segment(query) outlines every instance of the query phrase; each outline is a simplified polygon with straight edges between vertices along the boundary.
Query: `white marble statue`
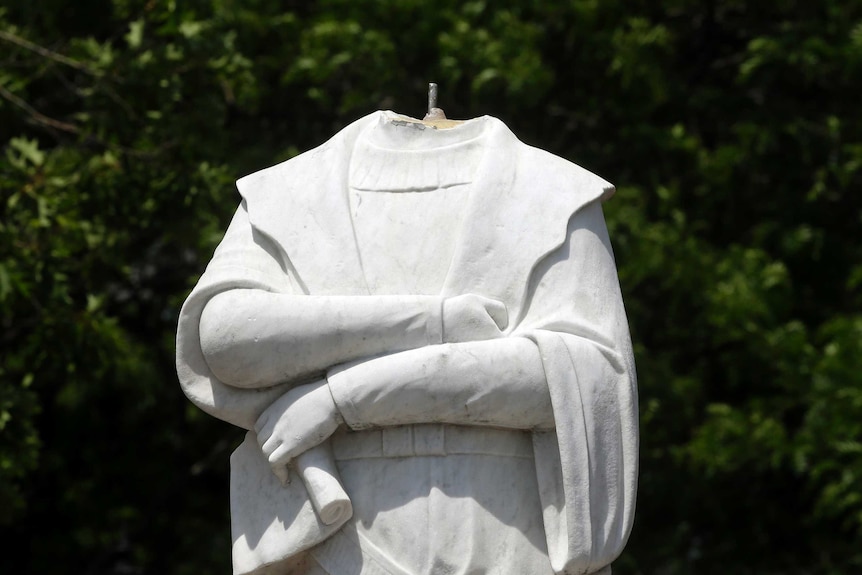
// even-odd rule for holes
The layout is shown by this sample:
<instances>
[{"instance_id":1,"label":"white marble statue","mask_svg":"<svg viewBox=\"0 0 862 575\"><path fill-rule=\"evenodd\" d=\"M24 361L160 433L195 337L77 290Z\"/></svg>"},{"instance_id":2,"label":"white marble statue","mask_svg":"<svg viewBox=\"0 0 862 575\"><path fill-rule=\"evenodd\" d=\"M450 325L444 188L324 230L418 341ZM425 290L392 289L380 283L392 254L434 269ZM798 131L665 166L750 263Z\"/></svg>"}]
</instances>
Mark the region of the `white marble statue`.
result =
<instances>
[{"instance_id":1,"label":"white marble statue","mask_svg":"<svg viewBox=\"0 0 862 575\"><path fill-rule=\"evenodd\" d=\"M238 181L242 201L213 259L182 309L177 340L177 367L183 390L204 411L250 431L231 459L231 501L234 574L419 575L478 574L606 574L628 538L635 506L638 438L636 382L628 329L601 204L614 190L609 183L570 162L520 142L501 121L487 116L438 128L388 112L377 112L352 123L320 147Z\"/></svg>"}]
</instances>

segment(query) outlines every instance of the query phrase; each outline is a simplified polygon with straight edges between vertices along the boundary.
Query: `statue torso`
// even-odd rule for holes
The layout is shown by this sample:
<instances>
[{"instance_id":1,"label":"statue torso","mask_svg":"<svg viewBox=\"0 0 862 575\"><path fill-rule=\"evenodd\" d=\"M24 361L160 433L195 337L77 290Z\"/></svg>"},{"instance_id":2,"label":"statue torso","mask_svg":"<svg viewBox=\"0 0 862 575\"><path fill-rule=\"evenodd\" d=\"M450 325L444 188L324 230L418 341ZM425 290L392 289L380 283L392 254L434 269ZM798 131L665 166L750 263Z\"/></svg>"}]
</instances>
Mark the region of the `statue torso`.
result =
<instances>
[{"instance_id":1,"label":"statue torso","mask_svg":"<svg viewBox=\"0 0 862 575\"><path fill-rule=\"evenodd\" d=\"M353 502L354 516L344 532L355 538L365 552L394 572L406 575L492 572L550 574L530 436L528 432L490 428L427 424L354 432L344 431L333 437L333 448L345 487ZM478 120L445 134L381 120L360 136L353 154L349 180L350 211L369 294L440 294L460 232L469 230L469 222L463 222L464 207L474 184L473 175L483 152L481 125ZM326 554L342 552L326 542L314 554L326 565ZM408 139L408 151L398 139Z\"/></svg>"}]
</instances>

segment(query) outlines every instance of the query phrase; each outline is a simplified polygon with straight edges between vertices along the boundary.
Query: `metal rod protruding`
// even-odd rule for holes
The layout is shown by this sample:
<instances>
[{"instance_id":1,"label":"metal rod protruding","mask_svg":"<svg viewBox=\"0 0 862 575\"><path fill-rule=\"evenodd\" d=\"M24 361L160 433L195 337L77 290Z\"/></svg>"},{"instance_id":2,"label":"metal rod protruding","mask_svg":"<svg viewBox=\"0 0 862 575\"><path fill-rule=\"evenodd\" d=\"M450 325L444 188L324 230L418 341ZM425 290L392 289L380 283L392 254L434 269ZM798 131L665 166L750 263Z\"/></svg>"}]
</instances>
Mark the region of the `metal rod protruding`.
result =
<instances>
[{"instance_id":1,"label":"metal rod protruding","mask_svg":"<svg viewBox=\"0 0 862 575\"><path fill-rule=\"evenodd\" d=\"M438 88L437 84L432 82L433 83L429 83L428 102L428 111L426 115L423 119L423 121L433 121L446 120L446 116L444 111L437 107L438 103Z\"/></svg>"},{"instance_id":2,"label":"metal rod protruding","mask_svg":"<svg viewBox=\"0 0 862 575\"><path fill-rule=\"evenodd\" d=\"M438 88L437 84L432 82L433 83L429 83L428 96L428 113L430 114L434 108L437 108L438 92Z\"/></svg>"}]
</instances>

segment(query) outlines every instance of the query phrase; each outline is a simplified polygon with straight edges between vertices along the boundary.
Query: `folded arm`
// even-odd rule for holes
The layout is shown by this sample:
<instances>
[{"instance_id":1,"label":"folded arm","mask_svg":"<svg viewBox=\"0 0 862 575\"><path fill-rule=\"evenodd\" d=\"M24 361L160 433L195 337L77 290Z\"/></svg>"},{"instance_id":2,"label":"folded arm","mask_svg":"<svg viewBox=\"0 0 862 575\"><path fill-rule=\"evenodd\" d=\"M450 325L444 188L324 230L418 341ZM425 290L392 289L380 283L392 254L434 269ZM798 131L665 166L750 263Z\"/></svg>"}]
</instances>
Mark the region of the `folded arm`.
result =
<instances>
[{"instance_id":1,"label":"folded arm","mask_svg":"<svg viewBox=\"0 0 862 575\"><path fill-rule=\"evenodd\" d=\"M437 296L319 296L293 295L249 289L236 289L217 294L206 305L200 319L201 350L212 372L222 381L234 387L263 388L284 382L293 383L320 377L332 366L359 359L420 348L445 342L471 341L500 337L507 321L504 304L491 299L469 294L444 299Z\"/></svg>"},{"instance_id":2,"label":"folded arm","mask_svg":"<svg viewBox=\"0 0 862 575\"><path fill-rule=\"evenodd\" d=\"M513 337L494 340L432 346L377 358L331 371L327 378L332 395L345 422L353 429L382 426L434 422L468 425L480 425L524 429L553 428L554 422L550 398L540 357L535 344L526 338Z\"/></svg>"},{"instance_id":3,"label":"folded arm","mask_svg":"<svg viewBox=\"0 0 862 575\"><path fill-rule=\"evenodd\" d=\"M338 363L364 357L416 348L442 342L441 298L428 296L311 296L271 293L259 290L231 290L217 295L208 302L201 316L200 327L201 348L210 368L220 380L236 387L260 388L277 384L322 376L326 369Z\"/></svg>"},{"instance_id":4,"label":"folded arm","mask_svg":"<svg viewBox=\"0 0 862 575\"><path fill-rule=\"evenodd\" d=\"M553 410L542 364L536 344L526 338L514 337L493 340L437 345L381 357L331 370L327 379L294 388L281 397L260 416L255 427L262 450L275 470L325 439L343 422L354 429L405 424L437 422L464 425L477 425L521 429L553 429L554 423Z\"/></svg>"},{"instance_id":5,"label":"folded arm","mask_svg":"<svg viewBox=\"0 0 862 575\"><path fill-rule=\"evenodd\" d=\"M191 401L212 415L248 429L273 402L298 383L322 374L334 365L366 357L447 342L474 341L501 337L508 318L503 303L470 293L444 299L437 296L311 296L303 293L301 282L294 278L277 246L251 227L244 204L240 206L209 266L181 310L177 335L177 369L182 388Z\"/></svg>"}]
</instances>

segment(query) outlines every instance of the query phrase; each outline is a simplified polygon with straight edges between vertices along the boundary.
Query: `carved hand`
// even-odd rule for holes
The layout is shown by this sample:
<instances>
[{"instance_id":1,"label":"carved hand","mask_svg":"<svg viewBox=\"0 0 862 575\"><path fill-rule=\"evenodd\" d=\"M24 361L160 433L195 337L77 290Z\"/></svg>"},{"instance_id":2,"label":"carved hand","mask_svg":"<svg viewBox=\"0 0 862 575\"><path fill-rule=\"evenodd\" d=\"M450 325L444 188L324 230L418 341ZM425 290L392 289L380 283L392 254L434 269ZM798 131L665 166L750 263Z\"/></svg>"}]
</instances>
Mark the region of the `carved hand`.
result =
<instances>
[{"instance_id":1,"label":"carved hand","mask_svg":"<svg viewBox=\"0 0 862 575\"><path fill-rule=\"evenodd\" d=\"M473 294L465 294L444 299L442 308L443 336L443 343L454 343L495 339L503 336L502 330L508 325L508 313L505 304L493 299Z\"/></svg>"},{"instance_id":2,"label":"carved hand","mask_svg":"<svg viewBox=\"0 0 862 575\"><path fill-rule=\"evenodd\" d=\"M276 476L285 483L287 479L287 464L294 458L327 439L343 421L325 380L295 387L283 395L261 414L254 427L262 452L269 462Z\"/></svg>"}]
</instances>

